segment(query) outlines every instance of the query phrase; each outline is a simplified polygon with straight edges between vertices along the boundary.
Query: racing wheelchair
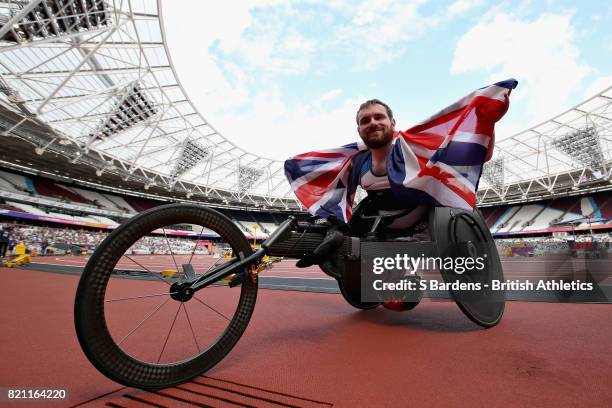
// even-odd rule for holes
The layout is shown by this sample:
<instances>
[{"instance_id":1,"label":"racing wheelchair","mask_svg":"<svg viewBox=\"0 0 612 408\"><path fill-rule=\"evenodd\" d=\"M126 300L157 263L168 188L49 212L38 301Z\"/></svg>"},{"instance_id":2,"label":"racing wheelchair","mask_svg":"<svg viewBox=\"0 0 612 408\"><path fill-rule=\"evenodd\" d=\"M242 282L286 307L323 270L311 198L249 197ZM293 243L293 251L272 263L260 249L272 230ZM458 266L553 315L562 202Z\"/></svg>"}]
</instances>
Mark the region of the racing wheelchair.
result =
<instances>
[{"instance_id":1,"label":"racing wheelchair","mask_svg":"<svg viewBox=\"0 0 612 408\"><path fill-rule=\"evenodd\" d=\"M86 356L97 369L111 379L128 386L146 389L158 389L180 384L204 373L225 357L244 333L255 307L260 273L281 257L302 259L315 251L328 236L331 226L299 222L292 217L283 222L257 249L253 248L237 225L224 215L210 208L186 204L168 204L146 211L123 223L106 238L91 256L80 279L75 298L74 318L77 337ZM441 277L448 282L486 282L493 279L504 280L501 264L491 236L479 213L440 207L429 208L425 218L429 240L378 232L383 224L393 222L398 212L369 213L366 199L356 209L350 223L338 240L332 255L320 262L320 269L337 280L341 294L348 303L357 309L372 309L381 305L383 299L362 299L360 273L366 252L375 253L390 243L409 252L415 244L429 244L433 253L446 256L481 255L486 259L486 268L478 273L460 275L449 269L440 268ZM466 316L482 327L491 327L499 323L504 311L504 294L485 290L468 294L452 289L449 293ZM142 248L158 245L160 240L166 244L172 259L171 265L156 264L156 257L138 253ZM188 224L199 235L196 242L169 237L166 229ZM232 249L233 258L198 254L220 252ZM205 251L199 241L206 241L209 246Z\"/></svg>"}]
</instances>

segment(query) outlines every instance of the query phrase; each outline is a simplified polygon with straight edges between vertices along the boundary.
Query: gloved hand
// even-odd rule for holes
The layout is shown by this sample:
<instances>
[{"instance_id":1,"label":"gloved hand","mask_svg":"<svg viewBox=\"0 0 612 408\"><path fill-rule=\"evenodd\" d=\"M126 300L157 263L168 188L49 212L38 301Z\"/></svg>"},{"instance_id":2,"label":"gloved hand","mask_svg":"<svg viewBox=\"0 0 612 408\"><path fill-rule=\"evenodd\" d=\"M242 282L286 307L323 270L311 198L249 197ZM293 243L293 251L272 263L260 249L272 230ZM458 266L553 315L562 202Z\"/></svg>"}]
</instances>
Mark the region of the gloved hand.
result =
<instances>
[{"instance_id":1,"label":"gloved hand","mask_svg":"<svg viewBox=\"0 0 612 408\"><path fill-rule=\"evenodd\" d=\"M322 242L312 253L299 260L295 265L299 268L305 268L322 262L335 252L343 243L345 234L348 230L348 225L345 223L339 220L334 216L330 216L324 223L316 223L320 225L327 225L328 227L326 234Z\"/></svg>"}]
</instances>

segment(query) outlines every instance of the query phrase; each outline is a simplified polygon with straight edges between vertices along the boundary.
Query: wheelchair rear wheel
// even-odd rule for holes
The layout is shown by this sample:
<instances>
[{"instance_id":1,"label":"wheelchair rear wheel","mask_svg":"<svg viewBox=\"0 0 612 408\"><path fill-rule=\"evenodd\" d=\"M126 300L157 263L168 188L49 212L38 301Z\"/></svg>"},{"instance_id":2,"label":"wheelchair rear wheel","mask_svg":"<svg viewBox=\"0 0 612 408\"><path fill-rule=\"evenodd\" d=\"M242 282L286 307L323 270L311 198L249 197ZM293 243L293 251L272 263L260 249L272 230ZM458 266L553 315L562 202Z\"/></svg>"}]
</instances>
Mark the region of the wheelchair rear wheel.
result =
<instances>
[{"instance_id":1,"label":"wheelchair rear wheel","mask_svg":"<svg viewBox=\"0 0 612 408\"><path fill-rule=\"evenodd\" d=\"M340 291L345 300L352 306L358 309L367 310L373 309L383 304L380 302L365 302L361 301L361 278L360 261L346 261L342 273L342 278L337 280Z\"/></svg>"},{"instance_id":2,"label":"wheelchair rear wheel","mask_svg":"<svg viewBox=\"0 0 612 408\"><path fill-rule=\"evenodd\" d=\"M471 212L463 210L444 207L435 207L430 214L430 230L433 239L436 244L438 254L442 257L449 256L455 259L460 257L483 258L484 269L480 270L475 269L469 272L459 273L452 269L442 269L441 274L446 283L456 282L479 285L480 290L450 290L451 294L459 307L466 316L478 325L488 328L496 325L500 322L503 315L505 304L505 293L501 291L493 291L490 283L494 280L504 281L503 269L496 248L494 241L478 210Z\"/></svg>"}]
</instances>

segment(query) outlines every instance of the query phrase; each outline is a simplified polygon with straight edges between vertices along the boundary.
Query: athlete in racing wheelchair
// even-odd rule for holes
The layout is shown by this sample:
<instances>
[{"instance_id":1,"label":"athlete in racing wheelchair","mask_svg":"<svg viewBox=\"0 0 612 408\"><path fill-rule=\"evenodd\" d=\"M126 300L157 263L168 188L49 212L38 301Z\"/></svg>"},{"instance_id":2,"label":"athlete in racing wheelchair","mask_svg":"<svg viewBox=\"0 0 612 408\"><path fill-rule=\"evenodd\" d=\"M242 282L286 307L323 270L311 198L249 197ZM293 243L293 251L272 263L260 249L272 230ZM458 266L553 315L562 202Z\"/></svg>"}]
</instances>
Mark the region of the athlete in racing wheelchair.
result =
<instances>
[{"instance_id":1,"label":"athlete in racing wheelchair","mask_svg":"<svg viewBox=\"0 0 612 408\"><path fill-rule=\"evenodd\" d=\"M382 304L394 310L407 310L419 303L420 295L408 298L363 298L364 260L390 249L418 255L425 246L434 255L451 259L486 257L486 267L478 273L463 273L442 265L440 272L445 283L480 284L504 277L491 235L478 212L474 210L475 194L483 162L491 157L493 142L493 126L508 109L508 96L517 81L507 80L476 91L406 132L394 132L395 123L390 109L378 100L367 101L358 111L357 120L361 142L336 149L299 155L285 162L285 172L297 197L317 218L306 223L296 223L292 217L285 221L256 249L251 246L240 229L227 217L214 209L186 203L163 205L138 214L118 227L96 248L83 271L76 291L74 314L77 337L86 356L97 369L108 377L127 386L154 389L180 384L204 373L224 358L240 339L250 321L257 297L259 273L271 264L266 255L300 259L297 266L318 265L337 280L342 295L353 307L369 310ZM468 292L452 289L450 293L462 311L477 324L490 328L500 321L504 308L504 296L486 289ZM174 267L169 275L150 268L133 258L132 248L144 237L164 237ZM181 257L174 253L165 228L180 224L202 227L189 255ZM194 255L205 230L233 251L232 259L219 258L212 265L194 261ZM152 325L148 321L173 309L169 330L156 339L144 335ZM125 283L122 264L129 263L139 266L137 280ZM186 335L176 340L171 335L180 315L186 316L182 321ZM368 196L351 212L358 184L368 192ZM138 309L145 315L132 326L122 326ZM188 313L189 307L207 312L192 320ZM156 300L160 303L150 310L143 308L142 302ZM221 313L214 304L228 305L231 312ZM136 333L142 333L144 341L135 341L130 345ZM170 353L165 346L179 346Z\"/></svg>"},{"instance_id":2,"label":"athlete in racing wheelchair","mask_svg":"<svg viewBox=\"0 0 612 408\"><path fill-rule=\"evenodd\" d=\"M431 241L433 233L438 244L445 243L467 251L469 244L472 254L478 245L483 252L495 252L490 235L478 213L470 211L474 204L474 193L483 163L491 159L494 145L493 125L507 111L509 94L516 84L513 80L494 85L499 94L492 98L475 97L467 114L462 100L427 121L405 132L396 132L393 114L389 106L378 99L368 100L360 106L356 116L357 128L361 143L323 152L312 152L297 156L287 161L285 165L287 175L297 196L316 216L311 219L311 229L318 225L319 232L325 231L325 238L312 252L304 254L297 264L298 268L318 264L324 272L337 279L343 295L354 307L365 308L375 307L380 303L359 301L359 268L340 250L346 236L380 241ZM318 161L320 166L329 168L331 163L336 164L332 176L317 174L313 181L323 178L334 180L327 185L310 186L311 181L303 182L311 175L303 169L316 167ZM407 302L392 298L382 302L384 307L398 311L410 310L416 306L422 296L422 291L418 290ZM469 219L459 232L479 237L464 238L460 244L456 237L450 238L446 223L455 217L460 212L463 219ZM350 209L357 185L369 194L357 207L351 217ZM484 325L496 323L502 317L499 309ZM501 275L501 266L489 264L489 269L499 269L491 275ZM435 206L459 207L469 211L452 210ZM452 271L443 275L452 280ZM488 257L496 258L496 254L488 253ZM411 276L418 282L420 276Z\"/></svg>"}]
</instances>

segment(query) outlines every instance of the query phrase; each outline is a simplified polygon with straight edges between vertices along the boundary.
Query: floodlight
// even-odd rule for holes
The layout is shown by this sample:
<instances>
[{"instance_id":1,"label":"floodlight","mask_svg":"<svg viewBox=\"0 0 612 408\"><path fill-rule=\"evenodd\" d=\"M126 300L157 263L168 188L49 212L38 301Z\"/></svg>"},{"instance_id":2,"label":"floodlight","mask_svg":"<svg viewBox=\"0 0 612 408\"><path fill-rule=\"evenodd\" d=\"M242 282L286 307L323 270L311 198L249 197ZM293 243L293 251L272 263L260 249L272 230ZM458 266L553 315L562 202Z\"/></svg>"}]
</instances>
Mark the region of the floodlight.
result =
<instances>
[{"instance_id":1,"label":"floodlight","mask_svg":"<svg viewBox=\"0 0 612 408\"><path fill-rule=\"evenodd\" d=\"M124 89L121 94L123 98L119 98L112 113L108 116L104 122L91 137L95 139L101 139L103 140L134 126L139 123L149 119L157 114L159 110L156 105L149 101L149 97L142 90L139 84L133 84Z\"/></svg>"},{"instance_id":2,"label":"floodlight","mask_svg":"<svg viewBox=\"0 0 612 408\"><path fill-rule=\"evenodd\" d=\"M504 182L504 161L502 156L500 158L492 160L484 164L482 176L489 185L499 193L501 194L503 190Z\"/></svg>"},{"instance_id":3,"label":"floodlight","mask_svg":"<svg viewBox=\"0 0 612 408\"><path fill-rule=\"evenodd\" d=\"M252 188L256 181L260 179L263 174L263 170L252 167L239 165L238 168L238 189L241 194Z\"/></svg>"},{"instance_id":4,"label":"floodlight","mask_svg":"<svg viewBox=\"0 0 612 408\"><path fill-rule=\"evenodd\" d=\"M21 43L56 37L69 34L76 34L110 25L112 22L106 1L96 0L43 0L15 24L8 31L1 39L7 41ZM1 16L0 23L0 28L21 11L28 2L8 2L8 15Z\"/></svg>"},{"instance_id":5,"label":"floodlight","mask_svg":"<svg viewBox=\"0 0 612 408\"><path fill-rule=\"evenodd\" d=\"M551 144L553 147L569 156L571 160L580 165L588 167L594 170L602 168L604 163L604 156L602 150L599 136L594 126L589 126L583 129L580 129L553 140Z\"/></svg>"},{"instance_id":6,"label":"floodlight","mask_svg":"<svg viewBox=\"0 0 612 408\"><path fill-rule=\"evenodd\" d=\"M171 174L172 178L175 179L182 175L202 161L206 159L209 155L209 148L202 145L188 138L184 143L181 153L175 164Z\"/></svg>"}]
</instances>

